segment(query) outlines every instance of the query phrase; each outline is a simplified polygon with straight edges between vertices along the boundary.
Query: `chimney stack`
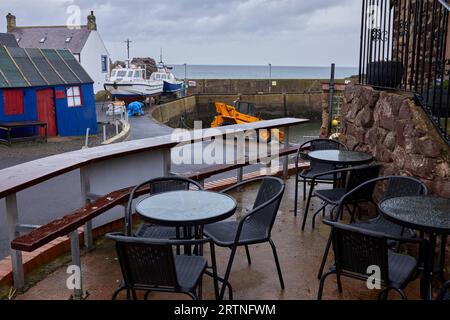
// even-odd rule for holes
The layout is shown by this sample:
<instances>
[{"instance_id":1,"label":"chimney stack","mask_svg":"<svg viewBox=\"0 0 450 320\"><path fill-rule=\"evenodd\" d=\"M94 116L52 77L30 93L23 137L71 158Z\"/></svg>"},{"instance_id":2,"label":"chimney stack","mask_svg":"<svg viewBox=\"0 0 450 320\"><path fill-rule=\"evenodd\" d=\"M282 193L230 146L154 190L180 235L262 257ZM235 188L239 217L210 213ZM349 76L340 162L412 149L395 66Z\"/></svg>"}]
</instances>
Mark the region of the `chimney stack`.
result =
<instances>
[{"instance_id":1,"label":"chimney stack","mask_svg":"<svg viewBox=\"0 0 450 320\"><path fill-rule=\"evenodd\" d=\"M16 27L16 17L10 13L8 13L6 17L7 21L7 32L12 32Z\"/></svg>"},{"instance_id":2,"label":"chimney stack","mask_svg":"<svg viewBox=\"0 0 450 320\"><path fill-rule=\"evenodd\" d=\"M96 19L96 18L93 11L91 11L91 13L87 18L87 29L91 31L95 31L97 30Z\"/></svg>"}]
</instances>

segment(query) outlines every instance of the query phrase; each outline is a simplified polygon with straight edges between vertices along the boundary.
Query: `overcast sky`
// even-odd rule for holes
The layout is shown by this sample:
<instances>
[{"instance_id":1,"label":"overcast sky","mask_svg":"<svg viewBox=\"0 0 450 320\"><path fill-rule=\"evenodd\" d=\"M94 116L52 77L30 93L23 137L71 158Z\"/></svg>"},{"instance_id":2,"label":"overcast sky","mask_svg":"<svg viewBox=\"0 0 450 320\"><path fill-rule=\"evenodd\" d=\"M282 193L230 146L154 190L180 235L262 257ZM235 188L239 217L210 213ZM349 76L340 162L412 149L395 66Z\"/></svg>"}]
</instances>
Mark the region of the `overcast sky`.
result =
<instances>
[{"instance_id":1,"label":"overcast sky","mask_svg":"<svg viewBox=\"0 0 450 320\"><path fill-rule=\"evenodd\" d=\"M129 38L133 41L131 45L131 55L159 58L159 47L163 48L165 62L169 64L211 64L264 65L268 64L290 66L324 66L334 62L340 66L358 66L358 55L361 9L361 0L101 0L0 0L0 11L3 21L0 25L0 32L6 32L6 15L9 11L17 17L17 25L59 25L66 24L70 15L66 10L72 5L77 5L81 10L81 23L86 25L86 17L90 11L94 10L97 20L98 29L110 53L113 60L126 58L126 46L123 41Z\"/></svg>"}]
</instances>

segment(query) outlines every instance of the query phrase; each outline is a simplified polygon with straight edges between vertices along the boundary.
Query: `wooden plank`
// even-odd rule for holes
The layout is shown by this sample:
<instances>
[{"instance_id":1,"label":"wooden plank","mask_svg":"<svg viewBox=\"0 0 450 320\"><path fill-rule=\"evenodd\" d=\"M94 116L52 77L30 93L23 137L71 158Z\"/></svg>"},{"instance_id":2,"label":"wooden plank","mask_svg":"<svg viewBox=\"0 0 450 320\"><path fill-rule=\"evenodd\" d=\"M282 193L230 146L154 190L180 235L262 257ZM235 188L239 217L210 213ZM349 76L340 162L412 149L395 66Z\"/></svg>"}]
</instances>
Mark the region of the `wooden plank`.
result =
<instances>
[{"instance_id":1,"label":"wooden plank","mask_svg":"<svg viewBox=\"0 0 450 320\"><path fill-rule=\"evenodd\" d=\"M78 228L82 226L87 222L107 211L119 205L127 203L133 187L130 187L109 193L109 194L96 200L77 210L61 218L55 220L25 235L18 237L13 241L11 243L11 248L22 251L31 252L53 240L59 237L67 235ZM142 195L149 192L149 188L146 187L139 190L137 194Z\"/></svg>"},{"instance_id":2,"label":"wooden plank","mask_svg":"<svg viewBox=\"0 0 450 320\"><path fill-rule=\"evenodd\" d=\"M287 118L256 122L243 125L237 125L220 128L193 131L190 138L182 139L179 141L173 141L173 136L168 135L152 138L124 142L110 145L84 149L48 157L0 170L0 199L10 194L15 193L70 171L95 163L116 158L154 150L160 150L174 147L182 143L196 142L216 136L218 131L225 135L229 129L234 129L235 133L244 132L248 130L255 130L297 125L309 122L307 119Z\"/></svg>"},{"instance_id":3,"label":"wooden plank","mask_svg":"<svg viewBox=\"0 0 450 320\"><path fill-rule=\"evenodd\" d=\"M9 128L14 128L32 126L39 126L46 125L46 122L42 121L19 121L21 122L16 122L0 123L0 127Z\"/></svg>"},{"instance_id":4,"label":"wooden plank","mask_svg":"<svg viewBox=\"0 0 450 320\"><path fill-rule=\"evenodd\" d=\"M194 180L200 181L215 175L229 171L241 168L249 165L250 163L247 157L243 163L228 164L209 166L204 169L199 170L194 172L179 173L177 174ZM288 147L280 149L278 154L280 157L289 155L297 153L298 146L293 145Z\"/></svg>"}]
</instances>

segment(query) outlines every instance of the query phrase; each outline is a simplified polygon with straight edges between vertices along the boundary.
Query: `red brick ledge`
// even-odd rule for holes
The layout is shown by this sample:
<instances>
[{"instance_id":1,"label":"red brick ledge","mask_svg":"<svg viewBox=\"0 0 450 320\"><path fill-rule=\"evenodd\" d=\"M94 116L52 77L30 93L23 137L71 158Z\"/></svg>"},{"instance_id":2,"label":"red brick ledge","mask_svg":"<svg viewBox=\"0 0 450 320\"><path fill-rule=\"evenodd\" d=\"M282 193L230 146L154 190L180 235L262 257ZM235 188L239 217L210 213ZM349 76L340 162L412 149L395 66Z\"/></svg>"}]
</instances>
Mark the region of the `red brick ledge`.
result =
<instances>
[{"instance_id":1,"label":"red brick ledge","mask_svg":"<svg viewBox=\"0 0 450 320\"><path fill-rule=\"evenodd\" d=\"M32 252L22 252L23 266L25 275L31 272L31 271L52 261L63 254L70 252L70 240L68 236L60 237L39 248ZM0 286L12 286L13 284L11 257L9 256L0 261ZM107 233L123 228L123 220L122 218L94 229L93 230L93 238L95 239L99 238ZM238 179L235 177L212 181L205 184L205 189L218 191L236 183ZM244 180L259 177L260 175L258 171L244 174ZM84 229L79 227L78 231L80 246L84 245ZM289 170L290 175L295 174L295 169L294 165L290 165ZM277 175L283 174L280 171Z\"/></svg>"}]
</instances>

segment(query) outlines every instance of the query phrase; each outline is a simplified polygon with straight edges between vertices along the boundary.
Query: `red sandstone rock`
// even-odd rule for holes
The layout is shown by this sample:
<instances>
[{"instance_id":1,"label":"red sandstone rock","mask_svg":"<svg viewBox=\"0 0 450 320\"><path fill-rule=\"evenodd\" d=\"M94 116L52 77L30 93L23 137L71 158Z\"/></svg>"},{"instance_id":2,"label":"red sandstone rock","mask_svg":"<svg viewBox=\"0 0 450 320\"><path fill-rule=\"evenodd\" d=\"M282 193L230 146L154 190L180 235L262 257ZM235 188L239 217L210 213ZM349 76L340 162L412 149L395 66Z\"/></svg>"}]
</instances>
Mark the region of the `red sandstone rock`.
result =
<instances>
[{"instance_id":1,"label":"red sandstone rock","mask_svg":"<svg viewBox=\"0 0 450 320\"><path fill-rule=\"evenodd\" d=\"M383 165L382 175L407 175L420 177L429 187L432 194L450 196L450 148L441 138L436 129L420 106L416 106L411 96L377 91L370 87L360 86L347 86L345 93L345 100L341 110L343 123L341 140L352 150L371 152L377 162Z\"/></svg>"},{"instance_id":2,"label":"red sandstone rock","mask_svg":"<svg viewBox=\"0 0 450 320\"><path fill-rule=\"evenodd\" d=\"M421 153L429 157L439 157L441 154L441 148L437 142L430 139L431 138L426 137L425 139L419 139L418 142Z\"/></svg>"}]
</instances>

